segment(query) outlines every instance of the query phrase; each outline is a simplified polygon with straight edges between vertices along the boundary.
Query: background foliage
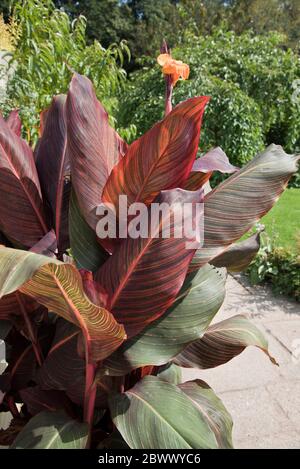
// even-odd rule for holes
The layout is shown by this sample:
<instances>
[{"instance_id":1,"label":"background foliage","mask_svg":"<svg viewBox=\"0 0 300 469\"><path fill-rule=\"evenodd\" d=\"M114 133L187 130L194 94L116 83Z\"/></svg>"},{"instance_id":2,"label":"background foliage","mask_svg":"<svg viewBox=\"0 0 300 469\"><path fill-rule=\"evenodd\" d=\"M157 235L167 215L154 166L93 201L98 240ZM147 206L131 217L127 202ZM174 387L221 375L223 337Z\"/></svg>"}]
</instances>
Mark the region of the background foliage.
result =
<instances>
[{"instance_id":1,"label":"background foliage","mask_svg":"<svg viewBox=\"0 0 300 469\"><path fill-rule=\"evenodd\" d=\"M212 98L206 112L201 144L201 150L206 150L212 146L220 145L228 155L233 164L241 165L253 157L256 152L266 145L272 142L283 145L286 151L293 152L300 144L299 104L291 102L294 80L300 77L300 66L298 56L291 50L284 51L280 46L283 37L275 32L265 36L256 36L248 32L238 35L233 32L227 32L221 29L216 29L211 36L197 37L192 34L186 36L185 44L173 50L173 56L190 64L191 70L190 79L177 85L174 91L175 103L190 96L208 94ZM154 60L145 59L141 70L134 73L122 96L120 118L122 125L131 120L137 125L138 133L142 133L162 116L164 103L164 81L159 79L160 71Z\"/></svg>"},{"instance_id":2,"label":"background foliage","mask_svg":"<svg viewBox=\"0 0 300 469\"><path fill-rule=\"evenodd\" d=\"M296 251L289 249L274 246L274 240L267 235L264 234L261 248L257 256L248 269L250 280L252 284L267 282L271 284L274 293L289 295L300 301L300 236L295 244Z\"/></svg>"},{"instance_id":3,"label":"background foliage","mask_svg":"<svg viewBox=\"0 0 300 469\"><path fill-rule=\"evenodd\" d=\"M20 36L15 50L11 52L10 62L14 70L13 78L8 82L6 109L20 108L23 126L28 140L35 140L38 134L39 118L39 113L49 105L53 95L66 93L73 70L91 78L94 84L98 98L102 101L110 115L113 116L117 105L116 94L125 79L126 74L122 67L124 56L128 56L129 52L127 45L123 42L119 44L112 44L106 49L97 41L87 45L85 17L81 16L73 20L63 11L55 8L52 0L26 0L15 4L14 17L20 27Z\"/></svg>"}]
</instances>

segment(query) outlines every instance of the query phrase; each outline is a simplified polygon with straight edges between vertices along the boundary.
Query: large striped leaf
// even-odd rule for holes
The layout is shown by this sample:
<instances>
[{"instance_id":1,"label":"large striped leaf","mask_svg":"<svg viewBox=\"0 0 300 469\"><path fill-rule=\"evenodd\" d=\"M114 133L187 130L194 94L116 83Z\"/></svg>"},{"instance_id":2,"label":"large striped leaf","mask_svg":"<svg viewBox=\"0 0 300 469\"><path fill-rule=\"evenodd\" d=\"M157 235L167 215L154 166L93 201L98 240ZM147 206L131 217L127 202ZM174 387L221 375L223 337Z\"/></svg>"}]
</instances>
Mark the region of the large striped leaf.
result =
<instances>
[{"instance_id":1,"label":"large striped leaf","mask_svg":"<svg viewBox=\"0 0 300 469\"><path fill-rule=\"evenodd\" d=\"M83 406L84 401L85 381L85 360L78 355L78 338L80 331L78 328L60 318L57 322L55 336L53 342L45 360L39 369L36 376L37 381L43 390L58 390L65 391L68 397L78 405ZM97 380L97 384L96 407L107 407L107 395L116 389L117 380L107 376L103 376Z\"/></svg>"},{"instance_id":2,"label":"large striped leaf","mask_svg":"<svg viewBox=\"0 0 300 469\"><path fill-rule=\"evenodd\" d=\"M151 203L161 190L165 190L182 187L189 175L197 153L202 119L205 107L209 99L208 97L196 97L187 100L176 106L170 114L140 138L131 144L125 156L113 170L108 180L103 193L104 202L113 204L116 210L119 206L119 195L127 195L128 206L135 202Z\"/></svg>"},{"instance_id":3,"label":"large striped leaf","mask_svg":"<svg viewBox=\"0 0 300 469\"><path fill-rule=\"evenodd\" d=\"M43 131L35 153L36 165L43 194L45 199L51 208L52 224L55 228L55 230L59 251L62 252L69 247L68 234L68 210L70 191L70 165L66 150L66 128L64 112L66 97L65 95L59 95L53 98L50 108L47 111L43 125Z\"/></svg>"},{"instance_id":4,"label":"large striped leaf","mask_svg":"<svg viewBox=\"0 0 300 469\"><path fill-rule=\"evenodd\" d=\"M206 383L201 380L197 380L191 381L179 385L179 387L191 400L197 409L201 412L208 423L211 429L214 433L217 441L220 448L226 448L224 449L232 448L233 445L232 440L232 429L233 423L230 415L224 406L221 400L216 396L214 392Z\"/></svg>"},{"instance_id":5,"label":"large striped leaf","mask_svg":"<svg viewBox=\"0 0 300 469\"><path fill-rule=\"evenodd\" d=\"M231 176L210 193L205 196L204 221L204 244L197 252L191 263L190 270L195 270L219 255L251 228L263 215L269 211L285 188L291 175L297 170L298 157L286 154L280 146L271 145L263 152L258 155L243 168Z\"/></svg>"},{"instance_id":6,"label":"large striped leaf","mask_svg":"<svg viewBox=\"0 0 300 469\"><path fill-rule=\"evenodd\" d=\"M50 230L41 240L32 247L29 251L37 254L41 254L52 258L56 257L55 252L56 254L57 246L57 239L54 230Z\"/></svg>"},{"instance_id":7,"label":"large striped leaf","mask_svg":"<svg viewBox=\"0 0 300 469\"><path fill-rule=\"evenodd\" d=\"M89 79L78 74L74 74L67 97L66 108L67 136L67 152L71 164L72 182L78 201L81 212L91 228L95 229L98 219L96 215L96 208L101 202L102 191L112 169L124 153L126 145L114 129L109 126L107 113L96 97L92 84Z\"/></svg>"},{"instance_id":8,"label":"large striped leaf","mask_svg":"<svg viewBox=\"0 0 300 469\"><path fill-rule=\"evenodd\" d=\"M71 419L62 411L52 412L43 411L32 418L21 431L14 442L11 447L13 449L84 449L86 446L88 438L88 425Z\"/></svg>"},{"instance_id":9,"label":"large striped leaf","mask_svg":"<svg viewBox=\"0 0 300 469\"><path fill-rule=\"evenodd\" d=\"M46 391L41 389L40 386L34 386L26 388L20 391L19 394L22 400L26 405L26 410L33 416L45 410L50 411L56 411L62 409L67 409L71 408L71 403L63 391L55 391L57 390Z\"/></svg>"},{"instance_id":10,"label":"large striped leaf","mask_svg":"<svg viewBox=\"0 0 300 469\"><path fill-rule=\"evenodd\" d=\"M24 246L31 247L43 237L48 231L43 212L42 196L37 173L31 149L25 141L18 137L0 114L0 190L1 194L0 215L0 223L1 229L7 237L12 239Z\"/></svg>"},{"instance_id":11,"label":"large striped leaf","mask_svg":"<svg viewBox=\"0 0 300 469\"><path fill-rule=\"evenodd\" d=\"M70 201L69 224L71 251L78 269L85 269L94 272L98 270L107 259L109 255L99 243L95 232L87 223L84 219L80 211L74 190L72 192Z\"/></svg>"},{"instance_id":12,"label":"large striped leaf","mask_svg":"<svg viewBox=\"0 0 300 469\"><path fill-rule=\"evenodd\" d=\"M238 168L231 165L227 156L220 147L218 147L211 150L203 156L199 158L195 161L193 165L192 170L188 178L183 187L187 190L197 190L202 187L209 180L211 176L214 171L218 171L222 173L231 173L236 172Z\"/></svg>"},{"instance_id":13,"label":"large striped leaf","mask_svg":"<svg viewBox=\"0 0 300 469\"><path fill-rule=\"evenodd\" d=\"M225 294L225 283L226 277L225 272L206 264L198 272L188 275L179 293L176 301L161 317L153 322L143 331L138 335L128 340L115 352L104 361L103 365L109 375L123 375L132 369L148 365L161 365L168 362L191 342L202 336L223 302Z\"/></svg>"},{"instance_id":14,"label":"large striped leaf","mask_svg":"<svg viewBox=\"0 0 300 469\"><path fill-rule=\"evenodd\" d=\"M34 298L41 304L70 322L81 328L85 337L91 344L93 357L95 361L101 360L110 354L121 344L125 337L124 329L106 309L99 307L90 302L83 289L81 277L79 273L73 265L64 263L44 256L29 252L0 247L0 298L17 290Z\"/></svg>"},{"instance_id":15,"label":"large striped leaf","mask_svg":"<svg viewBox=\"0 0 300 469\"><path fill-rule=\"evenodd\" d=\"M28 386L29 382L33 380L37 364L36 363L33 347L31 343L27 341L24 337L17 332L13 330L14 340L11 345L10 350L9 357L7 356L8 365L4 371L0 376L0 390L3 392L7 392L11 390L15 392Z\"/></svg>"},{"instance_id":16,"label":"large striped leaf","mask_svg":"<svg viewBox=\"0 0 300 469\"><path fill-rule=\"evenodd\" d=\"M14 132L18 137L21 137L21 131L22 125L21 120L19 116L19 112L18 109L15 109L11 111L6 121L8 125Z\"/></svg>"},{"instance_id":17,"label":"large striped leaf","mask_svg":"<svg viewBox=\"0 0 300 469\"><path fill-rule=\"evenodd\" d=\"M8 364L4 371L0 377L0 389L5 392L10 391L13 393L27 387L34 379L37 366L37 362L32 343L14 328L13 328L6 340L7 349L6 350L6 360ZM46 326L42 326L38 329L37 338L40 348L41 354L45 354L50 346L53 335L53 328L50 324Z\"/></svg>"},{"instance_id":18,"label":"large striped leaf","mask_svg":"<svg viewBox=\"0 0 300 469\"><path fill-rule=\"evenodd\" d=\"M229 271L234 272L239 272L245 269L252 261L254 259L260 248L260 232L254 234L245 240L233 244L223 253L212 260L212 264L218 267L226 267Z\"/></svg>"},{"instance_id":19,"label":"large striped leaf","mask_svg":"<svg viewBox=\"0 0 300 469\"><path fill-rule=\"evenodd\" d=\"M180 388L156 377L147 376L124 394L118 394L111 397L109 404L112 418L118 430L128 445L133 449L192 449L217 448L218 446L215 435L210 426L207 418Z\"/></svg>"},{"instance_id":20,"label":"large striped leaf","mask_svg":"<svg viewBox=\"0 0 300 469\"><path fill-rule=\"evenodd\" d=\"M16 316L22 315L22 308L25 307L26 311L30 313L30 314L37 310L39 306L33 299L21 294L17 295L13 292L12 294L6 295L0 299L0 321L13 319ZM20 303L20 299L22 303L22 307Z\"/></svg>"},{"instance_id":21,"label":"large striped leaf","mask_svg":"<svg viewBox=\"0 0 300 469\"><path fill-rule=\"evenodd\" d=\"M195 238L189 240L184 232L181 238L175 237L176 229L182 225L180 215L185 203L190 203L194 208L202 199L202 192L190 192L179 189L171 191L163 191L156 200L158 204L165 203L168 208L167 212L163 212L160 221L146 212L140 221L140 226L146 226L148 237L128 238L124 240L98 272L95 278L108 294L108 309L113 311L115 318L124 325L129 337L136 335L151 322L160 317L173 302L184 281L189 263L194 254L195 248L186 248L189 241L195 242ZM197 211L193 209L192 218L194 226ZM170 237L162 236L169 230Z\"/></svg>"},{"instance_id":22,"label":"large striped leaf","mask_svg":"<svg viewBox=\"0 0 300 469\"><path fill-rule=\"evenodd\" d=\"M245 317L241 315L237 315L218 323L210 326L202 338L193 342L172 361L177 364L184 367L194 367L202 369L212 368L226 363L233 358L241 353L247 346L255 346L259 348L268 355L271 361L276 364L276 361L268 354L268 345L267 341L260 330Z\"/></svg>"}]
</instances>

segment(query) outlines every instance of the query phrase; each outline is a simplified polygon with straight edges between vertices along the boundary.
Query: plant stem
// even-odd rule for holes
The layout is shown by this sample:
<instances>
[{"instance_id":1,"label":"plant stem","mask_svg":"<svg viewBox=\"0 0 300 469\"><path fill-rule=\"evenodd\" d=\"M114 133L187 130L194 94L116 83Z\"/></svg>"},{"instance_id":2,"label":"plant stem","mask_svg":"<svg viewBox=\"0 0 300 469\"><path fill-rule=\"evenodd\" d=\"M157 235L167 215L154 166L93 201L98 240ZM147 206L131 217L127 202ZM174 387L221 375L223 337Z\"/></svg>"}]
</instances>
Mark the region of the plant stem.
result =
<instances>
[{"instance_id":1,"label":"plant stem","mask_svg":"<svg viewBox=\"0 0 300 469\"><path fill-rule=\"evenodd\" d=\"M165 100L165 118L172 110L172 97L173 89L172 80L170 75L166 75L165 78L166 85Z\"/></svg>"},{"instance_id":2,"label":"plant stem","mask_svg":"<svg viewBox=\"0 0 300 469\"><path fill-rule=\"evenodd\" d=\"M84 408L84 421L88 424L89 428L89 434L87 443L86 448L90 448L91 438L91 434L92 430L95 402L97 389L97 385L95 383L95 378L96 364L89 362L88 356L86 358L86 381L85 385Z\"/></svg>"},{"instance_id":3,"label":"plant stem","mask_svg":"<svg viewBox=\"0 0 300 469\"><path fill-rule=\"evenodd\" d=\"M11 413L14 418L19 418L20 416L19 410L18 409L15 403L13 396L7 396L6 401L10 410Z\"/></svg>"},{"instance_id":4,"label":"plant stem","mask_svg":"<svg viewBox=\"0 0 300 469\"><path fill-rule=\"evenodd\" d=\"M37 361L39 366L42 366L43 360L42 352L40 348L40 346L36 338L36 334L34 332L30 318L29 318L27 310L22 297L21 296L19 292L16 292L17 301L18 301L24 320L32 345L36 358Z\"/></svg>"},{"instance_id":5,"label":"plant stem","mask_svg":"<svg viewBox=\"0 0 300 469\"><path fill-rule=\"evenodd\" d=\"M172 110L172 96L173 90L172 79L171 75L165 75L165 82L166 86L165 97L165 118ZM162 54L170 54L170 49L167 43L164 39L163 41L160 50Z\"/></svg>"}]
</instances>

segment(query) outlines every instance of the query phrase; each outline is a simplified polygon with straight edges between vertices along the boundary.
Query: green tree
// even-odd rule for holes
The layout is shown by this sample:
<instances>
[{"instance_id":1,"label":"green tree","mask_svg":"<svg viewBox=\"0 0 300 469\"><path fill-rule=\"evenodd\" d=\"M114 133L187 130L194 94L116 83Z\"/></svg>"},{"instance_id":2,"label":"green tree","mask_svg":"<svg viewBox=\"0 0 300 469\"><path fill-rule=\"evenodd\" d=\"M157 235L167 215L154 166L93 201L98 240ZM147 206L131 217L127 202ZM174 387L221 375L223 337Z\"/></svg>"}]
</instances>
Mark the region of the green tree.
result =
<instances>
[{"instance_id":1,"label":"green tree","mask_svg":"<svg viewBox=\"0 0 300 469\"><path fill-rule=\"evenodd\" d=\"M102 101L108 112L113 116L117 106L116 95L126 76L125 72L122 68L124 57L128 52L127 46L123 43L105 48L96 40L88 46L86 39L86 20L84 16L79 16L72 21L66 12L55 8L52 0L26 0L15 3L15 17L21 29L21 34L16 49L12 53L11 62L14 72L8 84L6 109L15 108L20 108L24 127L28 132L27 136L29 140L36 139L38 131L39 115L50 103L53 95L67 92L73 70L91 78L94 84L98 98Z\"/></svg>"},{"instance_id":2,"label":"green tree","mask_svg":"<svg viewBox=\"0 0 300 469\"><path fill-rule=\"evenodd\" d=\"M11 8L11 6L12 0L0 0L0 13L3 13L5 20L8 20Z\"/></svg>"}]
</instances>

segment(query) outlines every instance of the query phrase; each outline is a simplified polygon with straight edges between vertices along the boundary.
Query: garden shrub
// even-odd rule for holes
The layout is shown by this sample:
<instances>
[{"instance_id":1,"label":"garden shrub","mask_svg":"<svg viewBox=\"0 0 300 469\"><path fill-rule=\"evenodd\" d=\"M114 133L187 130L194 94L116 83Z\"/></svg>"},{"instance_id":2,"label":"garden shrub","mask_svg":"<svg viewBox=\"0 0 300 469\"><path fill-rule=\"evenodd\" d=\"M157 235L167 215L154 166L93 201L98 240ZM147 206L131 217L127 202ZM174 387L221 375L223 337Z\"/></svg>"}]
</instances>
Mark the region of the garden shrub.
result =
<instances>
[{"instance_id":1,"label":"garden shrub","mask_svg":"<svg viewBox=\"0 0 300 469\"><path fill-rule=\"evenodd\" d=\"M283 146L287 152L295 152L300 146L299 100L292 101L295 80L300 77L300 62L294 51L281 49L282 36L277 33L271 33L265 36L255 36L249 31L239 36L232 32L217 30L211 36L197 37L187 33L181 45L173 50L174 58L179 57L183 60L188 60L191 70L190 79L174 90L175 102L194 95L209 94L213 97L206 118L200 150L206 150L210 147L218 145L227 153L232 163L240 166L252 158L262 146L274 142ZM163 114L163 86L157 79L160 70L150 59L146 58L141 63L142 68L133 74L121 99L120 118L123 126L132 121L136 124L139 135L150 127Z\"/></svg>"},{"instance_id":2,"label":"garden shrub","mask_svg":"<svg viewBox=\"0 0 300 469\"><path fill-rule=\"evenodd\" d=\"M298 234L297 251L296 253L290 250L274 246L272 240L268 235L264 234L262 237L261 247L256 257L247 270L251 283L255 285L261 283L266 282L270 284L275 294L279 294L288 295L295 298L298 301L300 301L300 237Z\"/></svg>"}]
</instances>

